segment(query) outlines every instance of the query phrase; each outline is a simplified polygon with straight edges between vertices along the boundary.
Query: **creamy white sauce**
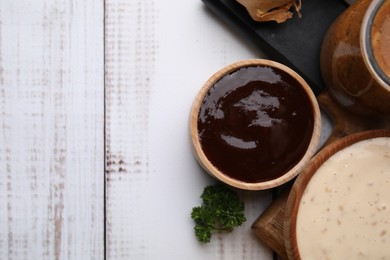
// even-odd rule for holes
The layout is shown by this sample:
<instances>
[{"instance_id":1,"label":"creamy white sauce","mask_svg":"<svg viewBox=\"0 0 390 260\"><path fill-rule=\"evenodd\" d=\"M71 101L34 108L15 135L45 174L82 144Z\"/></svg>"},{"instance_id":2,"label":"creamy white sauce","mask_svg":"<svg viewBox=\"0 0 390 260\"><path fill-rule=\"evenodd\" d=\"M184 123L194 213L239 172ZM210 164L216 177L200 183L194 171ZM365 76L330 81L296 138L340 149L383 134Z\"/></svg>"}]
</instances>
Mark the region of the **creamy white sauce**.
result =
<instances>
[{"instance_id":1,"label":"creamy white sauce","mask_svg":"<svg viewBox=\"0 0 390 260\"><path fill-rule=\"evenodd\" d=\"M297 235L298 249L302 259L390 259L390 138L376 138L359 142L338 152L320 167L309 183L303 195L299 206L297 220Z\"/></svg>"}]
</instances>

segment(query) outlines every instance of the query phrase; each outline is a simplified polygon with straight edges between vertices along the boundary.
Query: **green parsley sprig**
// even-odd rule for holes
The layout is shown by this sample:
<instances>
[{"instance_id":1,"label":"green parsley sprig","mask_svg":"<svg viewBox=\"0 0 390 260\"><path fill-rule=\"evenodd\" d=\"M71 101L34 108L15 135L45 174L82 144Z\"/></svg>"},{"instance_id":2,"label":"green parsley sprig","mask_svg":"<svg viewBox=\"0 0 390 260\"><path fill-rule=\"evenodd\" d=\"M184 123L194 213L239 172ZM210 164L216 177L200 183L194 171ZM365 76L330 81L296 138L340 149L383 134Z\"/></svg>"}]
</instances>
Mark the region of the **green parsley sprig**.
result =
<instances>
[{"instance_id":1,"label":"green parsley sprig","mask_svg":"<svg viewBox=\"0 0 390 260\"><path fill-rule=\"evenodd\" d=\"M241 226L246 220L244 213L245 206L243 202L241 202L237 193L225 185L217 183L219 184L207 186L201 195L203 201L201 206L192 208L191 218L194 220L195 224L194 230L196 236L200 242L206 243L210 242L213 231L231 231L236 227Z\"/></svg>"}]
</instances>

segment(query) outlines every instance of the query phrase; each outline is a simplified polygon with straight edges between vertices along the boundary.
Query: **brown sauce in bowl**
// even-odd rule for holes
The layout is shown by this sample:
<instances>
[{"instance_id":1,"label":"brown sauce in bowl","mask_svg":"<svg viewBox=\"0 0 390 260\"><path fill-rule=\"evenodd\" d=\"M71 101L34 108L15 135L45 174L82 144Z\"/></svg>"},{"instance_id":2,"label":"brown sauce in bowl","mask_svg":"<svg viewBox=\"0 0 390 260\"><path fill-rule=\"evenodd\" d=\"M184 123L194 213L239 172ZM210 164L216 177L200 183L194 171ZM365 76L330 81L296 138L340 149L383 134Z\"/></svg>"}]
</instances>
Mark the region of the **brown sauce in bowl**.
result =
<instances>
[{"instance_id":1,"label":"brown sauce in bowl","mask_svg":"<svg viewBox=\"0 0 390 260\"><path fill-rule=\"evenodd\" d=\"M241 68L224 76L211 87L206 94L201 105L197 122L200 144L205 155L216 168L232 178L249 183L254 183L276 179L284 174L302 159L309 145L312 135L314 124L314 117L313 108L309 98L297 80L282 70L266 66L251 66Z\"/></svg>"}]
</instances>

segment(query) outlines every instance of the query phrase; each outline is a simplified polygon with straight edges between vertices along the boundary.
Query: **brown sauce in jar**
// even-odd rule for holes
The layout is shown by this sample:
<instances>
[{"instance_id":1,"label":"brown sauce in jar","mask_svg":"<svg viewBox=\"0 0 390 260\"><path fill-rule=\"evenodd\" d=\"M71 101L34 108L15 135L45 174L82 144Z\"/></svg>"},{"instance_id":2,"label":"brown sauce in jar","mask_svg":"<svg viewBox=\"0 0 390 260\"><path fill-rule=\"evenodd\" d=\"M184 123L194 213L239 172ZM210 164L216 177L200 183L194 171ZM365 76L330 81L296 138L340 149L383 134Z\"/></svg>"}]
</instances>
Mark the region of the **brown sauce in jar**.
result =
<instances>
[{"instance_id":1,"label":"brown sauce in jar","mask_svg":"<svg viewBox=\"0 0 390 260\"><path fill-rule=\"evenodd\" d=\"M223 77L212 86L206 94L200 108L198 120L198 130L200 143L203 151L212 164L219 170L232 178L250 183L272 180L281 176L293 167L304 155L309 145L312 135L314 124L313 108L309 98L298 82L292 76L281 70L266 66L252 66L240 68Z\"/></svg>"},{"instance_id":2,"label":"brown sauce in jar","mask_svg":"<svg viewBox=\"0 0 390 260\"><path fill-rule=\"evenodd\" d=\"M382 5L375 17L373 21L371 32L372 46L372 50L377 63L387 77L390 77L390 1L385 1Z\"/></svg>"}]
</instances>

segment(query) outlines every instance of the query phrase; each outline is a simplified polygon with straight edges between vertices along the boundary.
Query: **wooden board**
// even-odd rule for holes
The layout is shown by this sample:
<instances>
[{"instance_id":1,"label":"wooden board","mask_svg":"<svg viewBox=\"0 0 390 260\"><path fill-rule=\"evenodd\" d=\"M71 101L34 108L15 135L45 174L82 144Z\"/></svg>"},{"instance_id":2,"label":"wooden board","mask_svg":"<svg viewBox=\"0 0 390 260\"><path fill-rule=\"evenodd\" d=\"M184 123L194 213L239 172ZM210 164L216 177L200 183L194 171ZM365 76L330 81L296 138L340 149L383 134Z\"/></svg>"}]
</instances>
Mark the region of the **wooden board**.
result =
<instances>
[{"instance_id":1,"label":"wooden board","mask_svg":"<svg viewBox=\"0 0 390 260\"><path fill-rule=\"evenodd\" d=\"M204 247L196 241L190 216L191 208L199 204L201 191L214 180L201 170L191 152L187 121L191 104L196 93L213 72L237 60L258 57L240 38L221 29L199 0L166 2L153 0L143 1L110 0L102 1L48 0L0 0L0 259L226 259L230 257L237 259L270 259L272 252L250 232L250 225L271 200L270 192L240 193L247 205L248 222L231 235L216 235L212 243Z\"/></svg>"},{"instance_id":2,"label":"wooden board","mask_svg":"<svg viewBox=\"0 0 390 260\"><path fill-rule=\"evenodd\" d=\"M251 232L251 225L271 201L272 191L249 192L239 191L241 198L245 201L247 222L232 233L215 235L210 245L202 245L195 240L190 210L201 202L199 196L205 186L215 181L202 171L192 154L188 131L188 116L193 99L207 78L222 67L238 60L264 57L259 49L255 49L233 30L228 31L199 0L166 2L154 0L141 1L109 0L104 1L48 0L0 0L0 259L238 259L272 259L272 251Z\"/></svg>"},{"instance_id":3,"label":"wooden board","mask_svg":"<svg viewBox=\"0 0 390 260\"><path fill-rule=\"evenodd\" d=\"M150 99L152 92L152 83L154 79L156 53L155 30L154 25L156 12L153 1L124 1L106 0L105 52L106 70L105 74L106 84L106 141L106 195L107 227L106 232L107 252L106 256L110 259L142 259L150 243L148 239L150 235L147 221L142 221L153 214L146 206L145 198L148 192L145 186L151 174L149 165L148 144L150 109Z\"/></svg>"},{"instance_id":4,"label":"wooden board","mask_svg":"<svg viewBox=\"0 0 390 260\"><path fill-rule=\"evenodd\" d=\"M0 5L0 259L102 259L104 255L104 179L103 122L104 116L103 97L104 93L103 34L103 1L43 0L1 0Z\"/></svg>"}]
</instances>

